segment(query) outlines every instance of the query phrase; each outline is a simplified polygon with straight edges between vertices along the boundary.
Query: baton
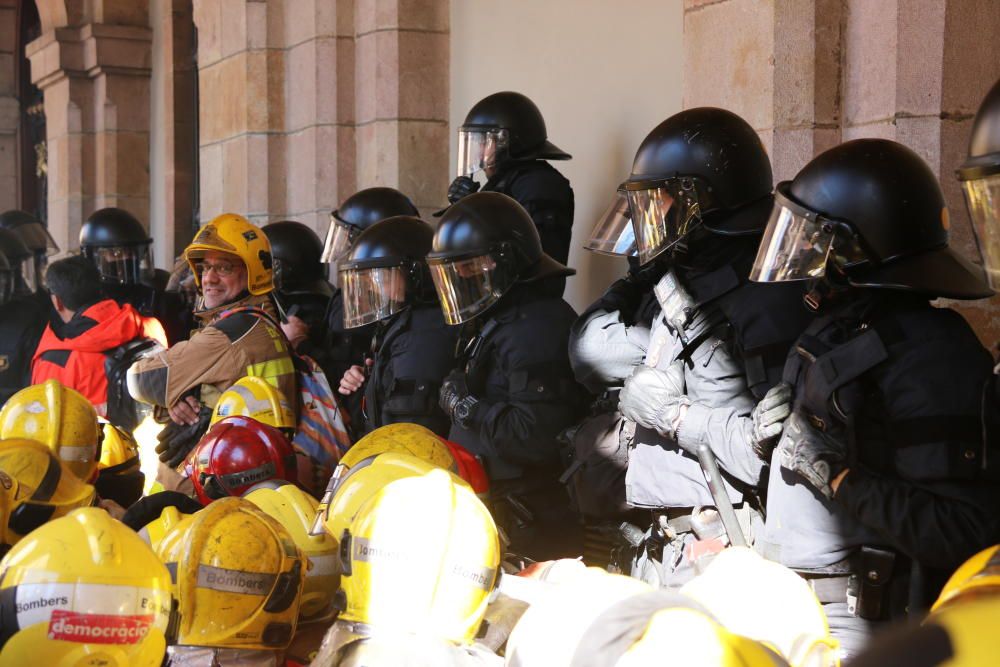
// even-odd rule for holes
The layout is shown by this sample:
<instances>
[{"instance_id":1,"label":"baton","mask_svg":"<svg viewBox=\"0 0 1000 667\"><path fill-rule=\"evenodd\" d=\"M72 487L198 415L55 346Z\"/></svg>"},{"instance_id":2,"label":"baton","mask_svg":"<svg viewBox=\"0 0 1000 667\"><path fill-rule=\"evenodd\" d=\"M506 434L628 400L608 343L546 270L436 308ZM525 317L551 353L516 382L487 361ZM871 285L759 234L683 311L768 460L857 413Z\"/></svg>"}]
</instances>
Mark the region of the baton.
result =
<instances>
[{"instance_id":1,"label":"baton","mask_svg":"<svg viewBox=\"0 0 1000 667\"><path fill-rule=\"evenodd\" d=\"M697 446L697 455L711 495L719 514L731 546L747 546L746 538L743 533L725 487L715 456L706 443L702 443Z\"/></svg>"}]
</instances>

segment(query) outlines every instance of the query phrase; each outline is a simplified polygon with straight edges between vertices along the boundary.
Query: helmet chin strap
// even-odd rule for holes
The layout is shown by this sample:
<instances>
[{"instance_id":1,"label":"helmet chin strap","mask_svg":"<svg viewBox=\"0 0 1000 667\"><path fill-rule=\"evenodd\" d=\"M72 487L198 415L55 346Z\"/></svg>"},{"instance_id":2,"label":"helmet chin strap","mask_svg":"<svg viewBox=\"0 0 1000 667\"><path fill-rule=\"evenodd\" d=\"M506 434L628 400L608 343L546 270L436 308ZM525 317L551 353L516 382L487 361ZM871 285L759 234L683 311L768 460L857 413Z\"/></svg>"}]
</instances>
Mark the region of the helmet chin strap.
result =
<instances>
[{"instance_id":1,"label":"helmet chin strap","mask_svg":"<svg viewBox=\"0 0 1000 667\"><path fill-rule=\"evenodd\" d=\"M845 275L838 265L828 261L825 273L822 277L810 280L803 300L807 308L814 312L819 312L825 303L838 300L853 289L849 284Z\"/></svg>"}]
</instances>

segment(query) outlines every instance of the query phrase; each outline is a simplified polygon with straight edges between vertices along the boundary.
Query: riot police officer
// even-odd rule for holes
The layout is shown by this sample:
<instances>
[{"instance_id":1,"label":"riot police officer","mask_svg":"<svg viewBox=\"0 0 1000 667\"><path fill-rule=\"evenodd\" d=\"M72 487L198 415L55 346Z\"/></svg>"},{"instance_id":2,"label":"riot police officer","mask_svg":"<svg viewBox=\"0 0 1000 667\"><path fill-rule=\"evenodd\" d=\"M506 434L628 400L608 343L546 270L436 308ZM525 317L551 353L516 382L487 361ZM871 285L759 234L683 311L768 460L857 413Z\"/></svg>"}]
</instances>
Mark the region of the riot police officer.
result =
<instances>
[{"instance_id":1,"label":"riot police officer","mask_svg":"<svg viewBox=\"0 0 1000 667\"><path fill-rule=\"evenodd\" d=\"M448 201L453 203L478 190L480 185L472 178L482 170L487 179L482 191L494 191L509 195L522 205L534 221L545 253L564 264L568 261L574 213L574 197L569 181L550 164L548 160L568 160L572 157L548 140L546 125L539 109L528 97L516 92L499 92L486 97L471 108L458 132L458 175L448 189Z\"/></svg>"},{"instance_id":2,"label":"riot police officer","mask_svg":"<svg viewBox=\"0 0 1000 667\"><path fill-rule=\"evenodd\" d=\"M0 304L0 404L4 403L15 393L30 384L31 360L49 320L51 304L43 291L36 294L32 288L35 277L35 255L15 232L0 227L0 255L6 268L0 274L3 281L8 283L3 292L6 296Z\"/></svg>"},{"instance_id":3,"label":"riot police officer","mask_svg":"<svg viewBox=\"0 0 1000 667\"><path fill-rule=\"evenodd\" d=\"M417 208L407 196L398 190L387 187L374 187L361 190L348 197L332 214L324 245L321 262L333 264L349 250L352 242L365 229L385 218L401 215L419 216ZM331 382L335 382L354 365L368 365L370 359L374 326L370 325L349 329L344 328L343 292L338 288L330 299L326 316L327 334L324 370ZM364 423L359 394L354 393L345 402L353 423Z\"/></svg>"},{"instance_id":4,"label":"riot police officer","mask_svg":"<svg viewBox=\"0 0 1000 667\"><path fill-rule=\"evenodd\" d=\"M324 345L327 335L326 314L334 289L327 279L327 265L321 261L323 245L318 236L310 227L295 221L279 221L261 227L270 242L274 266L275 297L284 312L283 330L296 351L314 359L327 374L334 372ZM333 383L337 377L327 377Z\"/></svg>"},{"instance_id":5,"label":"riot police officer","mask_svg":"<svg viewBox=\"0 0 1000 667\"><path fill-rule=\"evenodd\" d=\"M579 554L578 529L568 507L568 499L559 481L557 435L580 416L583 389L573 380L567 352L567 338L576 313L545 284L574 272L544 253L532 219L516 201L498 192L474 193L450 207L441 219L428 260L446 322L453 325L464 324L459 346L459 367L447 377L440 394L441 405L452 421L449 438L482 459L490 478L493 508L514 552L540 559Z\"/></svg>"},{"instance_id":6,"label":"riot police officer","mask_svg":"<svg viewBox=\"0 0 1000 667\"><path fill-rule=\"evenodd\" d=\"M783 377L794 389L793 409L772 457L764 538L757 544L765 555L803 574L823 603L833 633L849 656L863 646L869 634L884 620L926 608L950 572L972 554L996 541L1000 470L980 427L983 387L991 373L991 358L965 320L953 310L931 306L931 298L978 299L992 294L975 267L948 247L948 213L940 186L930 168L912 150L886 139L860 139L832 148L810 161L792 181L779 184L773 211L751 277L764 282L811 281L810 300L819 312L789 354Z\"/></svg>"},{"instance_id":7,"label":"riot police officer","mask_svg":"<svg viewBox=\"0 0 1000 667\"><path fill-rule=\"evenodd\" d=\"M572 347L579 375L622 381L618 405L624 420L617 432L628 455L624 494L629 506L651 511L651 524L643 539L633 530L636 552L632 574L655 585L675 587L694 575L697 557L716 552L726 544L747 541L751 526L760 525L759 488L766 475L761 446L780 431L781 397L754 407L779 380L785 354L810 317L801 303L802 291L798 287L769 288L748 282L747 277L771 206L771 167L758 135L741 117L718 108L695 108L673 115L654 129L639 146L630 176L620 189L629 204L629 216L619 216L619 226L632 225L638 271L615 284L575 327ZM657 302L651 327L645 330L634 311L650 292ZM610 226L599 233L614 247L623 230ZM636 360L630 374L615 366L620 358Z\"/></svg>"},{"instance_id":8,"label":"riot police officer","mask_svg":"<svg viewBox=\"0 0 1000 667\"><path fill-rule=\"evenodd\" d=\"M957 175L962 185L980 252L991 286L995 288L1000 287L1000 80L998 80L983 100L974 121L967 159L957 171Z\"/></svg>"},{"instance_id":9,"label":"riot police officer","mask_svg":"<svg viewBox=\"0 0 1000 667\"><path fill-rule=\"evenodd\" d=\"M30 291L41 295L40 300L48 307L48 296L43 293L44 275L48 257L59 252L59 247L48 231L44 223L29 213L19 210L8 210L0 215L0 228L12 231L32 253L31 261L26 263L23 274L26 288Z\"/></svg>"},{"instance_id":10,"label":"riot police officer","mask_svg":"<svg viewBox=\"0 0 1000 667\"><path fill-rule=\"evenodd\" d=\"M169 275L166 271L155 268L152 255L152 239L138 219L123 209L110 207L98 210L91 214L81 228L79 240L82 254L93 262L100 274L104 293L121 305L129 304L144 316L156 318L163 327L166 341L171 344L186 339L195 325L195 321L177 293L164 291Z\"/></svg>"},{"instance_id":11,"label":"riot police officer","mask_svg":"<svg viewBox=\"0 0 1000 667\"><path fill-rule=\"evenodd\" d=\"M350 329L377 322L373 346L374 363L367 378L361 365L352 366L340 381L340 393L346 395L364 389L365 432L390 423L404 422L420 424L447 438L451 423L438 404L438 396L443 380L454 367L458 330L445 324L426 261L434 235L433 227L416 217L395 216L377 223L360 234L338 267L344 298L344 327Z\"/></svg>"}]
</instances>

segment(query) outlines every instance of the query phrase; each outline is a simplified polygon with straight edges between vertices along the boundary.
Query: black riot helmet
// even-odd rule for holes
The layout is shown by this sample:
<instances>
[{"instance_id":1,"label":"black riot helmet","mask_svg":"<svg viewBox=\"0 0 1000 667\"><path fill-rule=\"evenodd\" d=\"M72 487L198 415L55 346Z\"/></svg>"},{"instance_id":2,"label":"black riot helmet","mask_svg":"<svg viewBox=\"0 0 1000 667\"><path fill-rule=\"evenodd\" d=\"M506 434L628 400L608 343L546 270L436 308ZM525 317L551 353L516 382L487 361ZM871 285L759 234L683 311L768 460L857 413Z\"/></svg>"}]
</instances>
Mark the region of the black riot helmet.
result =
<instances>
[{"instance_id":1,"label":"black riot helmet","mask_svg":"<svg viewBox=\"0 0 1000 667\"><path fill-rule=\"evenodd\" d=\"M327 268L322 261L323 245L315 231L306 225L296 221L280 221L265 225L261 228L270 242L274 268L274 279L276 288L279 292L290 295L301 294L311 294L329 298L333 292L332 285L326 280Z\"/></svg>"},{"instance_id":2,"label":"black riot helmet","mask_svg":"<svg viewBox=\"0 0 1000 667\"><path fill-rule=\"evenodd\" d=\"M15 276L10 263L4 254L0 253L0 306L8 303L12 297L14 292Z\"/></svg>"},{"instance_id":3,"label":"black riot helmet","mask_svg":"<svg viewBox=\"0 0 1000 667\"><path fill-rule=\"evenodd\" d=\"M773 282L824 277L831 263L855 286L904 290L934 297L977 300L993 293L978 275L980 270L948 247L949 218L942 191L934 173L918 155L899 143L882 139L862 139L846 142L815 157L789 182L778 184L774 207L751 274L753 281Z\"/></svg>"},{"instance_id":4,"label":"black riot helmet","mask_svg":"<svg viewBox=\"0 0 1000 667\"><path fill-rule=\"evenodd\" d=\"M9 230L16 234L32 252L32 261L28 263L34 275L30 279L24 271L25 281L32 291L39 289L44 285L44 275L48 257L59 252L60 248L48 231L44 223L34 216L21 210L9 210L0 214L0 228Z\"/></svg>"},{"instance_id":5,"label":"black riot helmet","mask_svg":"<svg viewBox=\"0 0 1000 667\"><path fill-rule=\"evenodd\" d=\"M79 238L81 253L95 264L103 282L114 285L152 284L154 269L151 251L152 239L140 221L127 211L119 208L110 207L96 211L89 216L82 227Z\"/></svg>"},{"instance_id":6,"label":"black riot helmet","mask_svg":"<svg viewBox=\"0 0 1000 667\"><path fill-rule=\"evenodd\" d=\"M332 214L324 246L321 262L332 263L347 252L354 238L365 229L386 218L397 216L420 216L417 208L407 196L398 190L388 187L374 187L361 190L347 198Z\"/></svg>"},{"instance_id":7,"label":"black riot helmet","mask_svg":"<svg viewBox=\"0 0 1000 667\"><path fill-rule=\"evenodd\" d=\"M974 120L967 159L957 171L957 175L962 185L977 241L990 284L995 288L1000 287L1000 80L998 80L983 100Z\"/></svg>"},{"instance_id":8,"label":"black riot helmet","mask_svg":"<svg viewBox=\"0 0 1000 667\"><path fill-rule=\"evenodd\" d=\"M35 254L16 233L8 229L0 227L0 252L5 258L12 273L11 277L13 282L12 287L13 293L19 295L29 295L35 293L39 286L34 261Z\"/></svg>"},{"instance_id":9,"label":"black riot helmet","mask_svg":"<svg viewBox=\"0 0 1000 667\"><path fill-rule=\"evenodd\" d=\"M508 160L545 159L552 160L569 160L572 156L557 147L548 140L545 122L537 106L527 97L519 93L506 91L493 94L481 100L472 107L459 130L458 143L458 176L470 176L488 167L496 167Z\"/></svg>"},{"instance_id":10,"label":"black riot helmet","mask_svg":"<svg viewBox=\"0 0 1000 667\"><path fill-rule=\"evenodd\" d=\"M537 230L531 217L517 201L504 194L493 192L480 192L464 198L447 209L434 236L433 249L427 258L447 323L458 324L479 315L496 302L517 282L532 282L551 277L572 276L575 272L543 252Z\"/></svg>"},{"instance_id":11,"label":"black riot helmet","mask_svg":"<svg viewBox=\"0 0 1000 667\"><path fill-rule=\"evenodd\" d=\"M386 318L412 304L433 302L434 290L426 258L431 249L434 236L434 229L421 219L411 216L395 216L378 222L362 232L338 266L343 296L345 328L355 328Z\"/></svg>"},{"instance_id":12,"label":"black riot helmet","mask_svg":"<svg viewBox=\"0 0 1000 667\"><path fill-rule=\"evenodd\" d=\"M629 204L640 264L645 264L683 239L694 229L702 226L710 232L722 235L759 234L766 222L772 188L772 173L769 159L758 135L746 121L732 112L720 108L703 107L685 110L668 118L650 132L637 150L630 176L623 186Z\"/></svg>"}]
</instances>

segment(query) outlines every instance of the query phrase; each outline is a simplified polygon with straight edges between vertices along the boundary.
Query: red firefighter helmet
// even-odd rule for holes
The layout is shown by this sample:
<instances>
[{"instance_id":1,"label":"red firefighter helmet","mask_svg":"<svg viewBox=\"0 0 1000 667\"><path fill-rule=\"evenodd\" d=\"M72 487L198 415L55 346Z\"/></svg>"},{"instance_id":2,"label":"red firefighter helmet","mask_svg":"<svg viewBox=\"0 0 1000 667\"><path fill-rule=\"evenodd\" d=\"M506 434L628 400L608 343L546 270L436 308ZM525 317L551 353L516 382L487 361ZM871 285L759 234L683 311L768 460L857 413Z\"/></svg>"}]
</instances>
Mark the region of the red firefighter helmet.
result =
<instances>
[{"instance_id":1,"label":"red firefighter helmet","mask_svg":"<svg viewBox=\"0 0 1000 667\"><path fill-rule=\"evenodd\" d=\"M296 479L296 459L293 447L287 438L277 429L247 417L235 416L221 419L209 429L199 442L196 448L191 478L199 501L205 506L217 499L229 496L240 496L249 489L269 480L283 480L294 483Z\"/></svg>"},{"instance_id":2,"label":"red firefighter helmet","mask_svg":"<svg viewBox=\"0 0 1000 667\"><path fill-rule=\"evenodd\" d=\"M447 446L455 461L456 468L455 473L469 484L477 495L482 497L489 492L489 478L481 463L473 454L459 444L442 438L443 442Z\"/></svg>"}]
</instances>

